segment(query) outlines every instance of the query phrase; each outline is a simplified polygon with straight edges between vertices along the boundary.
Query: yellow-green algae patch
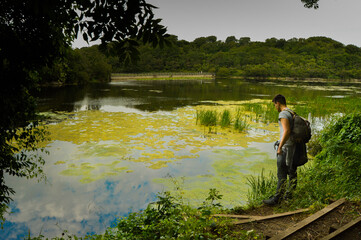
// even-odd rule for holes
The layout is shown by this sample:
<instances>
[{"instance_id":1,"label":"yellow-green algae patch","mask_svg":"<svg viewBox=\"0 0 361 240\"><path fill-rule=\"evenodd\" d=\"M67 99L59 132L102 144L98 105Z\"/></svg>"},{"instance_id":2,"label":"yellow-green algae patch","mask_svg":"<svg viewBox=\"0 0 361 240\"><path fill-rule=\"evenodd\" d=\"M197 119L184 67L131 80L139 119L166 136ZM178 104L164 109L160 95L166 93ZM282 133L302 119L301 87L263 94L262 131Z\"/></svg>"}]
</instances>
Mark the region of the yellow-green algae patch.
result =
<instances>
[{"instance_id":1,"label":"yellow-green algae patch","mask_svg":"<svg viewBox=\"0 0 361 240\"><path fill-rule=\"evenodd\" d=\"M55 124L48 125L51 140L71 142L77 146L77 153L70 157L72 162L82 162L75 165L68 164L62 174L69 176L83 176L80 181L85 182L90 182L110 175L133 171L132 169L117 169L113 166L107 166L101 163L110 159L116 159L124 164L128 162L135 162L142 163L150 169L158 169L166 167L177 161L197 159L201 156L203 151L211 151L221 148L230 148L237 147L248 148L250 142L270 143L276 140L278 136L278 126L274 123L253 122L251 118L252 112L246 111L243 105L247 103L265 103L264 99L251 101L238 101L228 102L222 101L212 102L213 105L205 105L182 107L170 112L157 112L140 114L136 113L92 111L81 111L73 114L72 117ZM202 126L196 124L196 112L201 109L209 109L221 112L227 109L233 114L237 112L247 117L251 129L247 132L240 132L230 128L217 127L210 133ZM101 172L100 169L109 168ZM94 161L102 161L95 164ZM59 160L56 164L60 164Z\"/></svg>"},{"instance_id":2,"label":"yellow-green algae patch","mask_svg":"<svg viewBox=\"0 0 361 240\"><path fill-rule=\"evenodd\" d=\"M219 149L214 151L210 161L213 161L212 165L213 171L208 174L193 176L187 176L170 179L168 178L162 178L154 179L154 182L160 183L164 185L173 192L173 194L181 196L192 204L199 205L199 201L206 198L210 188L216 188L223 196L221 201L223 205L228 205L230 206L242 203L246 200L248 190L247 179L248 176L260 173L262 168L272 171L275 171L275 160L270 158L269 154L260 151L254 148L239 150L231 149ZM175 186L175 182L182 182L180 186Z\"/></svg>"},{"instance_id":3,"label":"yellow-green algae patch","mask_svg":"<svg viewBox=\"0 0 361 240\"><path fill-rule=\"evenodd\" d=\"M78 157L81 158L97 157L101 157L106 158L104 157L119 156L125 156L129 153L128 146L119 142L107 141L109 142L86 142L79 146L80 153L79 153Z\"/></svg>"},{"instance_id":4,"label":"yellow-green algae patch","mask_svg":"<svg viewBox=\"0 0 361 240\"><path fill-rule=\"evenodd\" d=\"M119 161L115 161L113 162L108 164L100 163L95 164L85 163L77 164L79 165L72 163L73 164L68 164L68 168L59 173L62 175L67 176L76 176L81 177L79 181L83 183L87 183L91 182L111 176L114 176L120 173L128 171L128 167L117 167L117 164L121 162Z\"/></svg>"},{"instance_id":5,"label":"yellow-green algae patch","mask_svg":"<svg viewBox=\"0 0 361 240\"><path fill-rule=\"evenodd\" d=\"M65 164L67 162L63 161L58 161L54 163L54 165L58 165Z\"/></svg>"}]
</instances>

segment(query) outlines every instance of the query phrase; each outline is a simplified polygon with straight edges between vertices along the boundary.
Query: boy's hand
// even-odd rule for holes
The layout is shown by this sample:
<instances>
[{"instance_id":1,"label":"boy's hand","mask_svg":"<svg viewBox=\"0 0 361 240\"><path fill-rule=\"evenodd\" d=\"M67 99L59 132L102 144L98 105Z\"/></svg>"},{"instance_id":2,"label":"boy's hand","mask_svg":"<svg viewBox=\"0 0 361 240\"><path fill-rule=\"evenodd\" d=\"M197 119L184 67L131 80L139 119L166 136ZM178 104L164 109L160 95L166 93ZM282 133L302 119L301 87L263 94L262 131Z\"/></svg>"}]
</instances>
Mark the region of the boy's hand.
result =
<instances>
[{"instance_id":1,"label":"boy's hand","mask_svg":"<svg viewBox=\"0 0 361 240\"><path fill-rule=\"evenodd\" d=\"M278 139L274 144L274 149L277 150L275 149L279 146L280 142Z\"/></svg>"}]
</instances>

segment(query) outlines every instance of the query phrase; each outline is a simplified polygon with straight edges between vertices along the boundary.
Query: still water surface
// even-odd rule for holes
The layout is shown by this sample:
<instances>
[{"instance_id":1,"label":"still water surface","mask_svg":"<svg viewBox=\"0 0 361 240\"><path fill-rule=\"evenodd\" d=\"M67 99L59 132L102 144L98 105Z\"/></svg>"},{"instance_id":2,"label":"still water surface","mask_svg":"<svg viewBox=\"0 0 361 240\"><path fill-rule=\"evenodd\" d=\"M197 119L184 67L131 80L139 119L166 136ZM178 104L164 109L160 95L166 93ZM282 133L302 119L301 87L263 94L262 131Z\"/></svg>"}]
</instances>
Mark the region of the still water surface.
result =
<instances>
[{"instance_id":1,"label":"still water surface","mask_svg":"<svg viewBox=\"0 0 361 240\"><path fill-rule=\"evenodd\" d=\"M56 115L57 121L48 123L51 140L45 144L50 155L42 155L47 162L43 169L47 177L47 182L7 177L6 182L14 188L16 192L4 229L0 231L0 239L21 239L29 234L33 236L43 235L48 237L59 236L63 231L80 236L102 232L109 226L115 225L117 218L142 209L157 199L157 193L168 190L195 206L205 199L210 188L217 188L224 197L222 204L228 207L244 204L247 199L247 176L259 174L262 170L275 171L275 163L273 143L278 138L278 125L273 121L258 119L257 115L242 108L245 104L269 104L275 94L282 93L289 99L289 104L311 120L315 129L322 128L325 118L353 108L360 96L360 87L352 85L336 86L308 85L296 83L279 83L227 80L215 81L160 81L126 82L90 85L86 87L71 86L59 88L44 88L39 96L39 109L46 115ZM220 113L226 109L234 112L238 109L243 109L242 113L248 116L249 130L245 133L218 127L209 133L209 129L196 124L196 111L213 109Z\"/></svg>"}]
</instances>

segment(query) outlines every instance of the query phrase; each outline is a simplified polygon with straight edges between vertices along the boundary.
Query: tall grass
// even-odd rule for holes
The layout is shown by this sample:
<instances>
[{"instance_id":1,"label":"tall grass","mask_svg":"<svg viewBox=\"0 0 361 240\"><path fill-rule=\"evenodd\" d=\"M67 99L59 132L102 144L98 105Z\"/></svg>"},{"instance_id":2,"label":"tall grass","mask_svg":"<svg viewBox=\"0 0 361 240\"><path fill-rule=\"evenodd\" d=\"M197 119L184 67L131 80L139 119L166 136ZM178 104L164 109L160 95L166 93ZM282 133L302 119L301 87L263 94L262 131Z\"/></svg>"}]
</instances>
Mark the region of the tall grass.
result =
<instances>
[{"instance_id":1,"label":"tall grass","mask_svg":"<svg viewBox=\"0 0 361 240\"><path fill-rule=\"evenodd\" d=\"M263 112L262 106L258 103L245 103L244 105L243 103L244 110L247 111L255 113L255 116L253 117L251 117L251 121L259 122L261 118L261 115Z\"/></svg>"},{"instance_id":2,"label":"tall grass","mask_svg":"<svg viewBox=\"0 0 361 240\"><path fill-rule=\"evenodd\" d=\"M202 125L209 128L208 131L209 133L212 132L212 128L217 126L217 119L218 115L216 111L208 110L197 110L196 115L197 119L196 123L198 124L198 122Z\"/></svg>"},{"instance_id":3,"label":"tall grass","mask_svg":"<svg viewBox=\"0 0 361 240\"><path fill-rule=\"evenodd\" d=\"M247 183L250 187L247 198L248 198L248 203L250 207L253 207L258 206L262 204L262 200L268 198L274 194L277 186L277 179L271 171L268 176L265 176L264 169L262 169L261 174L257 176L253 176L253 175L247 178Z\"/></svg>"},{"instance_id":4,"label":"tall grass","mask_svg":"<svg viewBox=\"0 0 361 240\"><path fill-rule=\"evenodd\" d=\"M198 124L198 120L201 125L208 126L216 126L217 124L217 117L218 115L216 111L208 110L197 110L196 114L197 116L197 122Z\"/></svg>"},{"instance_id":5,"label":"tall grass","mask_svg":"<svg viewBox=\"0 0 361 240\"><path fill-rule=\"evenodd\" d=\"M277 110L275 108L273 103L269 103L264 105L263 113L262 117L264 121L269 123L272 122L278 122L278 118L279 114Z\"/></svg>"},{"instance_id":6,"label":"tall grass","mask_svg":"<svg viewBox=\"0 0 361 240\"><path fill-rule=\"evenodd\" d=\"M247 103L243 105L245 110L248 111L255 113L255 118L251 120L253 120L257 122L263 121L264 122L277 122L278 120L278 113L275 109L273 103L263 104L265 103Z\"/></svg>"},{"instance_id":7,"label":"tall grass","mask_svg":"<svg viewBox=\"0 0 361 240\"><path fill-rule=\"evenodd\" d=\"M224 110L221 116L221 117L220 123L221 127L225 128L223 127L229 127L231 124L231 115L229 110Z\"/></svg>"},{"instance_id":8,"label":"tall grass","mask_svg":"<svg viewBox=\"0 0 361 240\"><path fill-rule=\"evenodd\" d=\"M236 111L235 119L234 124L234 129L240 132L247 130L249 128L249 124L247 124L247 122L244 116L243 116L240 108L237 108Z\"/></svg>"},{"instance_id":9,"label":"tall grass","mask_svg":"<svg viewBox=\"0 0 361 240\"><path fill-rule=\"evenodd\" d=\"M240 132L247 130L249 128L249 124L247 123L245 119L237 118L236 117L234 124L234 129Z\"/></svg>"}]
</instances>

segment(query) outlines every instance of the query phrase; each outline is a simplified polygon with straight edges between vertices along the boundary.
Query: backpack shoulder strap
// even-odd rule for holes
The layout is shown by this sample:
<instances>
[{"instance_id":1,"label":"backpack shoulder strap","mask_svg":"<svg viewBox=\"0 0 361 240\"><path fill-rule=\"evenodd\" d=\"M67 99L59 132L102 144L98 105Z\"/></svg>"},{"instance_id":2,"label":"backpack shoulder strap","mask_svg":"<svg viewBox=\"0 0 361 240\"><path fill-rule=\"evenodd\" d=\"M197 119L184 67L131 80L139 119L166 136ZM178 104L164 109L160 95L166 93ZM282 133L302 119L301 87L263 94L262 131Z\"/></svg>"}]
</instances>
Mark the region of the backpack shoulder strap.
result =
<instances>
[{"instance_id":1,"label":"backpack shoulder strap","mask_svg":"<svg viewBox=\"0 0 361 240\"><path fill-rule=\"evenodd\" d=\"M288 112L291 114L292 118L292 122L290 122L291 126L291 130L292 129L294 128L294 124L295 118L297 114L292 110L287 108L287 109L284 110Z\"/></svg>"},{"instance_id":2,"label":"backpack shoulder strap","mask_svg":"<svg viewBox=\"0 0 361 240\"><path fill-rule=\"evenodd\" d=\"M293 118L294 119L297 114L295 114L297 113L292 110L287 108L288 109L284 109L288 112L291 113L291 114Z\"/></svg>"}]
</instances>

